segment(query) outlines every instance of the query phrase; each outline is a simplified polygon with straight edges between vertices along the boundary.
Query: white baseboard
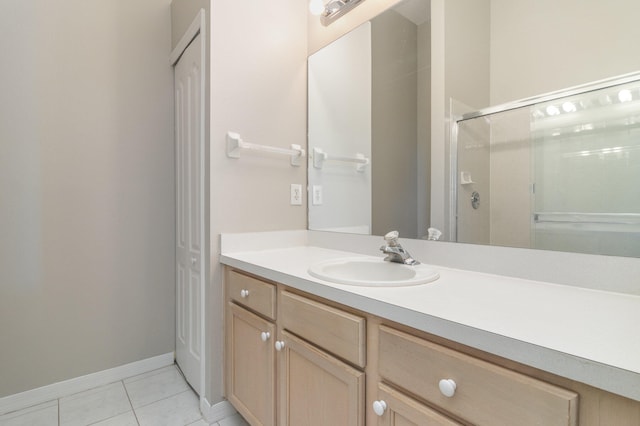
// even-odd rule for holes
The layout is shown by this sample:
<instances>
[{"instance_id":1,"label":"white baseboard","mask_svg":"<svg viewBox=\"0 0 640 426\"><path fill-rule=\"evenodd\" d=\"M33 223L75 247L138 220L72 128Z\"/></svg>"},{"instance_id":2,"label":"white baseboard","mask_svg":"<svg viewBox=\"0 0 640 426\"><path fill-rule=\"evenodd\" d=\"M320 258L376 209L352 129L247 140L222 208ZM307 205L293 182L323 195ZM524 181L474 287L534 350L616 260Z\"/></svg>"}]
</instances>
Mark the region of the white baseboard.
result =
<instances>
[{"instance_id":1,"label":"white baseboard","mask_svg":"<svg viewBox=\"0 0 640 426\"><path fill-rule=\"evenodd\" d=\"M212 406L204 397L200 397L200 409L204 419L208 423L213 423L219 421L236 413L236 411L232 405L228 401L224 400Z\"/></svg>"},{"instance_id":2,"label":"white baseboard","mask_svg":"<svg viewBox=\"0 0 640 426\"><path fill-rule=\"evenodd\" d=\"M174 353L171 352L98 372L55 383L38 388L0 398L0 415L31 406L111 383L133 376L167 366L174 363Z\"/></svg>"}]
</instances>

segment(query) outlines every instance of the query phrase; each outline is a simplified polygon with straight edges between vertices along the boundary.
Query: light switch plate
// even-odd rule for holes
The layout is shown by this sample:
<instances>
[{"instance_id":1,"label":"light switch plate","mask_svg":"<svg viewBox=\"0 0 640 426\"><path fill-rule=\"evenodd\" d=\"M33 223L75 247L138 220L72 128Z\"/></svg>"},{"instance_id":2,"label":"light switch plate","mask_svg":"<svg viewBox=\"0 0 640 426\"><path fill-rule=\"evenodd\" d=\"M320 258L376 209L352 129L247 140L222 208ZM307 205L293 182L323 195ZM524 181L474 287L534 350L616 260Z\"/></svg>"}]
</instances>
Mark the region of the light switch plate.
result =
<instances>
[{"instance_id":1,"label":"light switch plate","mask_svg":"<svg viewBox=\"0 0 640 426\"><path fill-rule=\"evenodd\" d=\"M302 205L302 185L300 184L291 184L290 189L290 204L293 205Z\"/></svg>"},{"instance_id":2,"label":"light switch plate","mask_svg":"<svg viewBox=\"0 0 640 426\"><path fill-rule=\"evenodd\" d=\"M313 185L312 188L312 205L322 205L323 203L322 189L322 185Z\"/></svg>"}]
</instances>

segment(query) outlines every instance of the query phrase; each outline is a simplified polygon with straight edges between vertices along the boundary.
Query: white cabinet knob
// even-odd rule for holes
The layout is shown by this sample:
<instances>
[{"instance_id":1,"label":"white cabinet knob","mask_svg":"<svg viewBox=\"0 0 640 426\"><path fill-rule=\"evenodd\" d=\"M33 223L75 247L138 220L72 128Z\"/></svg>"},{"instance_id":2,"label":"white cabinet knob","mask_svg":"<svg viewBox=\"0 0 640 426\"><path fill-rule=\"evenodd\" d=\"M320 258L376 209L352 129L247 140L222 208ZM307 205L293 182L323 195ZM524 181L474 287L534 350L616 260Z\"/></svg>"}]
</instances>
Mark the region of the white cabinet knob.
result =
<instances>
[{"instance_id":1,"label":"white cabinet knob","mask_svg":"<svg viewBox=\"0 0 640 426\"><path fill-rule=\"evenodd\" d=\"M247 298L249 295L249 291L245 289L242 289L240 293L240 296L243 298Z\"/></svg>"},{"instance_id":2,"label":"white cabinet knob","mask_svg":"<svg viewBox=\"0 0 640 426\"><path fill-rule=\"evenodd\" d=\"M373 409L376 415L380 416L384 416L383 415L387 408L387 404L384 400L380 400L378 401L374 401L372 405L373 405Z\"/></svg>"},{"instance_id":3,"label":"white cabinet knob","mask_svg":"<svg viewBox=\"0 0 640 426\"><path fill-rule=\"evenodd\" d=\"M285 345L284 341L276 341L275 344L275 349L278 351L282 351L284 349Z\"/></svg>"},{"instance_id":4,"label":"white cabinet knob","mask_svg":"<svg viewBox=\"0 0 640 426\"><path fill-rule=\"evenodd\" d=\"M195 257L191 257L191 261L192 265L195 265L197 261L197 258Z\"/></svg>"},{"instance_id":5,"label":"white cabinet knob","mask_svg":"<svg viewBox=\"0 0 640 426\"><path fill-rule=\"evenodd\" d=\"M270 338L270 332L262 332L261 335L261 339L264 343L265 342Z\"/></svg>"},{"instance_id":6,"label":"white cabinet knob","mask_svg":"<svg viewBox=\"0 0 640 426\"><path fill-rule=\"evenodd\" d=\"M456 384L454 380L450 379L443 379L439 381L439 388L442 394L447 397L453 397L455 393L456 389Z\"/></svg>"}]
</instances>

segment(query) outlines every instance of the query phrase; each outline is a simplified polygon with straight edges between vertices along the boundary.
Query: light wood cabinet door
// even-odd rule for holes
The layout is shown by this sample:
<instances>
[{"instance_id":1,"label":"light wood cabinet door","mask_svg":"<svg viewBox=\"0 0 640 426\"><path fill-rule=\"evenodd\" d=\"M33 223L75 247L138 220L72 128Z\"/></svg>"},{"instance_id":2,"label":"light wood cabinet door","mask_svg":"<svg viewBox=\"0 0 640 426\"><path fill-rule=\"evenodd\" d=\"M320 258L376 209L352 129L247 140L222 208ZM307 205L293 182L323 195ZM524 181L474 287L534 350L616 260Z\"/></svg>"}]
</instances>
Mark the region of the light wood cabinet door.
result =
<instances>
[{"instance_id":1,"label":"light wood cabinet door","mask_svg":"<svg viewBox=\"0 0 640 426\"><path fill-rule=\"evenodd\" d=\"M275 408L275 397L276 393L275 376L275 325L232 303L229 303L227 313L227 380L228 398L241 415L254 426L272 426L276 425Z\"/></svg>"},{"instance_id":2,"label":"light wood cabinet door","mask_svg":"<svg viewBox=\"0 0 640 426\"><path fill-rule=\"evenodd\" d=\"M364 373L321 351L311 345L287 332L283 332L281 341L284 342L284 349L279 353L280 379L280 404L279 425L284 426L360 426L364 426L365 377Z\"/></svg>"},{"instance_id":3,"label":"light wood cabinet door","mask_svg":"<svg viewBox=\"0 0 640 426\"><path fill-rule=\"evenodd\" d=\"M396 390L395 390L384 384L378 384L377 400L371 404L378 404L378 407L383 406L383 414L378 416L376 426L460 426L462 425L424 405Z\"/></svg>"}]
</instances>

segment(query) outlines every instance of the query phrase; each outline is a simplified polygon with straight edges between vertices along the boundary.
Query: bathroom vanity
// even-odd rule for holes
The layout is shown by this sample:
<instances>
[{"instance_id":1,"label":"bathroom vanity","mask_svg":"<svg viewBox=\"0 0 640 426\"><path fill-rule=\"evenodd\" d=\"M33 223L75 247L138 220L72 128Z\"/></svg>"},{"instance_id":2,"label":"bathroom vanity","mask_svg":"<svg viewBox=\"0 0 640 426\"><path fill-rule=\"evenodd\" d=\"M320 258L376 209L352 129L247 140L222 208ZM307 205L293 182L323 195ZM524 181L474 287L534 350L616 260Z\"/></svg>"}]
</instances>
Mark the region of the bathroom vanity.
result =
<instances>
[{"instance_id":1,"label":"bathroom vanity","mask_svg":"<svg viewBox=\"0 0 640 426\"><path fill-rule=\"evenodd\" d=\"M620 330L611 330L611 341L599 341L602 330L593 325L601 320L597 306L588 302L600 299L603 309L620 309L627 318L637 317L640 298L439 267L441 277L432 283L397 288L352 286L320 280L307 273L311 264L358 254L330 249L306 246L284 248L226 247L223 239L222 259L226 294L226 397L252 425L457 425L640 425L640 374L637 342L624 339ZM570 316L555 309L570 298L582 307L567 307ZM575 324L552 324L561 319L581 314L592 317L575 319ZM525 308L545 299L548 303L535 309ZM596 342L606 346L589 354ZM573 329L578 324L587 330ZM566 347L559 343L564 336Z\"/></svg>"}]
</instances>

